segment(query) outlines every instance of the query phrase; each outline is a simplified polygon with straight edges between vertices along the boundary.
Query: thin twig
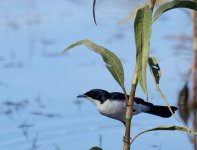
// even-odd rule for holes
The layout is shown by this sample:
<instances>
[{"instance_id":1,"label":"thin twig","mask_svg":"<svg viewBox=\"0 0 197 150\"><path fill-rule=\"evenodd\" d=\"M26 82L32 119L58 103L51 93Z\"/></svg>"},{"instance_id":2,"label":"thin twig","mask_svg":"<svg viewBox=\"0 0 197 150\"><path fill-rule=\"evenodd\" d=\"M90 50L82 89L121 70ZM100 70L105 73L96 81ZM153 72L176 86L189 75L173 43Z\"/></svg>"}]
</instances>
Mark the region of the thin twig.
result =
<instances>
[{"instance_id":1,"label":"thin twig","mask_svg":"<svg viewBox=\"0 0 197 150\"><path fill-rule=\"evenodd\" d=\"M193 114L193 129L195 133L197 130L197 110L196 112L197 104L197 76L196 78L197 72L197 12L195 11L194 10L192 15L193 17L193 37L194 53L194 57L193 70L192 68L193 72L193 80L192 97L192 102L193 110L192 108ZM194 150L197 150L197 140L196 136L194 136L193 141L194 146Z\"/></svg>"}]
</instances>

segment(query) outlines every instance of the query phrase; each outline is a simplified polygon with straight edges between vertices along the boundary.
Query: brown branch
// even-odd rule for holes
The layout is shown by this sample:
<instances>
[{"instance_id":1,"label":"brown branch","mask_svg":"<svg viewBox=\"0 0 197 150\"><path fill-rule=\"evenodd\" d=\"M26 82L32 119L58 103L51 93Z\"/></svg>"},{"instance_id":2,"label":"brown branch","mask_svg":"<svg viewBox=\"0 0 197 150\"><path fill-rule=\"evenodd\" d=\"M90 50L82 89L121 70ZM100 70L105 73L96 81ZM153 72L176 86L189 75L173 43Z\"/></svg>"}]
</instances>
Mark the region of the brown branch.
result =
<instances>
[{"instance_id":1,"label":"brown branch","mask_svg":"<svg viewBox=\"0 0 197 150\"><path fill-rule=\"evenodd\" d=\"M130 134L131 122L133 110L134 101L136 88L137 86L138 80L137 75L138 77L137 73L137 69L135 67L134 75L133 73L132 85L130 93L129 100L127 100L126 107L126 117L125 115L126 120L124 121L126 121L126 125L125 132L124 141L123 150L130 150Z\"/></svg>"},{"instance_id":2,"label":"brown branch","mask_svg":"<svg viewBox=\"0 0 197 150\"><path fill-rule=\"evenodd\" d=\"M192 103L193 119L193 129L195 133L197 130L197 110L196 112L197 108L197 76L196 78L197 72L197 12L195 11L194 10L192 15L193 19L193 38L194 54L194 60L192 72L193 72L193 79L192 96ZM196 136L194 136L193 141L194 146L194 150L197 150L197 140Z\"/></svg>"}]
</instances>

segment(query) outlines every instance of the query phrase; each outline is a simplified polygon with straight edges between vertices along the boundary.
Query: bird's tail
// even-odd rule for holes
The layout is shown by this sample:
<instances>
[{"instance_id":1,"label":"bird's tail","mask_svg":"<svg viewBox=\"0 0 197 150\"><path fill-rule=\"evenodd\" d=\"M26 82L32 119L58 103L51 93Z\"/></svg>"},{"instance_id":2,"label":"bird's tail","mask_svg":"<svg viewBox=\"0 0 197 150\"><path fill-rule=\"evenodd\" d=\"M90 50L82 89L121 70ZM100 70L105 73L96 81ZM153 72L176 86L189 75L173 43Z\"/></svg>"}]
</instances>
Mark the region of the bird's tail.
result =
<instances>
[{"instance_id":1,"label":"bird's tail","mask_svg":"<svg viewBox=\"0 0 197 150\"><path fill-rule=\"evenodd\" d=\"M162 117L167 118L172 116L172 114L167 106L161 106L155 105L153 106L152 106L150 110L145 112L146 113ZM174 114L177 109L178 108L174 106L170 106L173 113Z\"/></svg>"}]
</instances>

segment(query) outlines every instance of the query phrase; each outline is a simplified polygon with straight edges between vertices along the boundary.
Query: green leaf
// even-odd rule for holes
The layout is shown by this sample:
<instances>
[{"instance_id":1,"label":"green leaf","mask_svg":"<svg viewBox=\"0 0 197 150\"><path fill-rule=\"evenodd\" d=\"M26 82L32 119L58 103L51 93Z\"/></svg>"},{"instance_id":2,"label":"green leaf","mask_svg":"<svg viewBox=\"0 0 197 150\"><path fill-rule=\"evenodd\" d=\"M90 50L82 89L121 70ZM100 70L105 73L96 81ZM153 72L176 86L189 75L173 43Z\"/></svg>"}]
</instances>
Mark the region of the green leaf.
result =
<instances>
[{"instance_id":1,"label":"green leaf","mask_svg":"<svg viewBox=\"0 0 197 150\"><path fill-rule=\"evenodd\" d=\"M159 84L159 83L161 76L161 71L158 63L155 57L149 57L148 60L149 65L150 69L151 72L156 83Z\"/></svg>"},{"instance_id":2,"label":"green leaf","mask_svg":"<svg viewBox=\"0 0 197 150\"><path fill-rule=\"evenodd\" d=\"M146 69L148 61L148 58L150 46L151 29L152 21L152 11L147 4L146 6L138 10L136 16L134 24L135 34L136 49L137 49L136 57L137 69L138 75L138 79L142 88L143 92L148 96L146 80Z\"/></svg>"},{"instance_id":3,"label":"green leaf","mask_svg":"<svg viewBox=\"0 0 197 150\"><path fill-rule=\"evenodd\" d=\"M172 115L174 115L175 119L176 118L167 100L163 94L159 86L159 82L161 75L161 73L159 65L155 57L149 57L148 60L149 67L153 78L154 80L155 85L156 89L160 95L163 99L165 103L169 109Z\"/></svg>"},{"instance_id":4,"label":"green leaf","mask_svg":"<svg viewBox=\"0 0 197 150\"><path fill-rule=\"evenodd\" d=\"M126 92L124 84L124 72L122 64L118 57L112 52L109 50L101 46L97 45L91 41L89 40L81 40L71 45L64 50L63 53L75 47L80 45L84 45L88 47L91 50L101 55L103 59L106 64L107 69L108 69L114 78L118 83L120 85L124 92L125 95L126 93Z\"/></svg>"},{"instance_id":5,"label":"green leaf","mask_svg":"<svg viewBox=\"0 0 197 150\"><path fill-rule=\"evenodd\" d=\"M169 10L177 8L185 8L192 9L197 11L197 1L195 0L174 0L170 2L168 2L162 5L155 11L153 19L153 22L157 20L162 14Z\"/></svg>"},{"instance_id":6,"label":"green leaf","mask_svg":"<svg viewBox=\"0 0 197 150\"><path fill-rule=\"evenodd\" d=\"M93 13L94 23L97 25L95 13L96 0L94 0L93 3Z\"/></svg>"},{"instance_id":7,"label":"green leaf","mask_svg":"<svg viewBox=\"0 0 197 150\"><path fill-rule=\"evenodd\" d=\"M146 130L136 135L131 142L132 144L136 139L137 137L147 132L161 130L177 131L181 131L189 133L195 135L197 135L197 132L193 132L190 128L186 127L174 126L160 126L158 127Z\"/></svg>"}]
</instances>

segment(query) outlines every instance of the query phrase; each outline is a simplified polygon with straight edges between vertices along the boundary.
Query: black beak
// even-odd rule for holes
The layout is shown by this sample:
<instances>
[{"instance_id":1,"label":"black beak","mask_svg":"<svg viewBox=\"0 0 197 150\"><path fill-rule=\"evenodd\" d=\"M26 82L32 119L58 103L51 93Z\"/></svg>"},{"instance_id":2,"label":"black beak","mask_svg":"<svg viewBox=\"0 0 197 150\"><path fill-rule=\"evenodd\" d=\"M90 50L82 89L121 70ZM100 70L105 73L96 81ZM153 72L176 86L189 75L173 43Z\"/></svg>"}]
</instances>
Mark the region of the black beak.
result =
<instances>
[{"instance_id":1,"label":"black beak","mask_svg":"<svg viewBox=\"0 0 197 150\"><path fill-rule=\"evenodd\" d=\"M78 95L77 98L86 98L88 96L84 95Z\"/></svg>"}]
</instances>

